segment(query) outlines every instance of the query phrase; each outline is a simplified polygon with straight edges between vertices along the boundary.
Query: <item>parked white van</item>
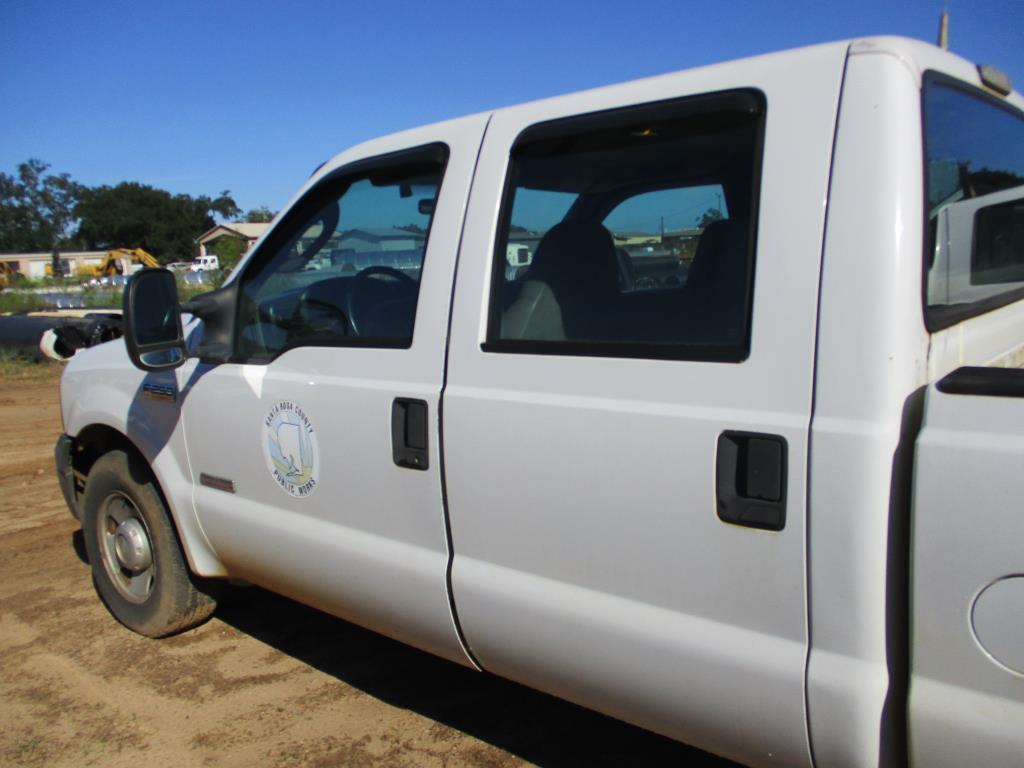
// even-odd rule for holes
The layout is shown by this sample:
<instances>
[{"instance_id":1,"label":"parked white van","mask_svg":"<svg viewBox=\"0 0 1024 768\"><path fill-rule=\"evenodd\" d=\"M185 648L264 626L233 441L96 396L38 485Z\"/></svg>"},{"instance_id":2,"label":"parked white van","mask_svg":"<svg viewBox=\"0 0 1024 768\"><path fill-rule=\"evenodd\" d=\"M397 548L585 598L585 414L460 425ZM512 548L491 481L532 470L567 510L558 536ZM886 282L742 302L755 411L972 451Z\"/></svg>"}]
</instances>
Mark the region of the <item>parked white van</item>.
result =
<instances>
[{"instance_id":1,"label":"parked white van","mask_svg":"<svg viewBox=\"0 0 1024 768\"><path fill-rule=\"evenodd\" d=\"M188 270L194 272L220 269L219 257L215 255L207 255L195 258L189 265Z\"/></svg>"}]
</instances>

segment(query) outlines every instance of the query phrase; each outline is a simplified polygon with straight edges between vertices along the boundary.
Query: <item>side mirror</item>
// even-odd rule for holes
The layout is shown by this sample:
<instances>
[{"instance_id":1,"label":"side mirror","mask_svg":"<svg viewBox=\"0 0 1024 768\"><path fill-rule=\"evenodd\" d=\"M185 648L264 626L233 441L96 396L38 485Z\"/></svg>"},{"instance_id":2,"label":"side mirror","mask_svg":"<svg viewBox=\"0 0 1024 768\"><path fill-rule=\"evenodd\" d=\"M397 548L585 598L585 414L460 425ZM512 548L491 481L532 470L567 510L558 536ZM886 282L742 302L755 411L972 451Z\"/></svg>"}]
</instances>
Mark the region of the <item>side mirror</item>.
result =
<instances>
[{"instance_id":1,"label":"side mirror","mask_svg":"<svg viewBox=\"0 0 1024 768\"><path fill-rule=\"evenodd\" d=\"M169 270L148 268L135 273L126 285L123 297L124 336L129 357L135 366L146 371L171 370L181 365L185 359L185 345L175 278Z\"/></svg>"}]
</instances>

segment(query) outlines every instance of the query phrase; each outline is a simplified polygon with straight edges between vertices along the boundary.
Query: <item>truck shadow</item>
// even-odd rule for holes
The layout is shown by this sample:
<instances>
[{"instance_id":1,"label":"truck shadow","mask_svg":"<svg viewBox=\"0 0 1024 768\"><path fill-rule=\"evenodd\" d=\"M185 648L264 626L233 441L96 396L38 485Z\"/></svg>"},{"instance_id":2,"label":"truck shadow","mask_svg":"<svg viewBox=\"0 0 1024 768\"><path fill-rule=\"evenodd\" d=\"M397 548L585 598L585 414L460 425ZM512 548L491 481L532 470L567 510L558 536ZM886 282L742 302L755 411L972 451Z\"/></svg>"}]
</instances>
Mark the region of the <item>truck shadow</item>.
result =
<instances>
[{"instance_id":1,"label":"truck shadow","mask_svg":"<svg viewBox=\"0 0 1024 768\"><path fill-rule=\"evenodd\" d=\"M737 765L654 734L494 676L474 672L261 589L254 587L233 590L217 611L216 617L242 632L345 683L394 706L408 709L546 768L574 766L669 765L696 768L724 768Z\"/></svg>"}]
</instances>

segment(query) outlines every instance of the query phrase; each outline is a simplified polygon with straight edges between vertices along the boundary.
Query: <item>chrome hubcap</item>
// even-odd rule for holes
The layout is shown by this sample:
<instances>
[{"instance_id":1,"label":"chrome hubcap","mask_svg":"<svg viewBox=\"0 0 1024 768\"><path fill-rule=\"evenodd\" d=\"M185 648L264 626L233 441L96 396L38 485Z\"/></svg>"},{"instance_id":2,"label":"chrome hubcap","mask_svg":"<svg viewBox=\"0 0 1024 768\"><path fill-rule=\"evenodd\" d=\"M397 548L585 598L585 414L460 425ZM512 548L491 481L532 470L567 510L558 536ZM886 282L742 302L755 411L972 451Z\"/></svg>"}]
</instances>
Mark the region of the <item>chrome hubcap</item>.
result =
<instances>
[{"instance_id":1,"label":"chrome hubcap","mask_svg":"<svg viewBox=\"0 0 1024 768\"><path fill-rule=\"evenodd\" d=\"M115 530L115 540L114 547L117 560L121 567L135 574L148 569L152 564L152 557L149 542L142 524L137 519L131 518L120 523Z\"/></svg>"},{"instance_id":2,"label":"chrome hubcap","mask_svg":"<svg viewBox=\"0 0 1024 768\"><path fill-rule=\"evenodd\" d=\"M143 603L148 599L153 590L156 567L153 558L151 541L145 523L134 504L129 498L119 493L111 494L104 502L100 517L98 535L104 570L115 588L124 598L133 603Z\"/></svg>"}]
</instances>

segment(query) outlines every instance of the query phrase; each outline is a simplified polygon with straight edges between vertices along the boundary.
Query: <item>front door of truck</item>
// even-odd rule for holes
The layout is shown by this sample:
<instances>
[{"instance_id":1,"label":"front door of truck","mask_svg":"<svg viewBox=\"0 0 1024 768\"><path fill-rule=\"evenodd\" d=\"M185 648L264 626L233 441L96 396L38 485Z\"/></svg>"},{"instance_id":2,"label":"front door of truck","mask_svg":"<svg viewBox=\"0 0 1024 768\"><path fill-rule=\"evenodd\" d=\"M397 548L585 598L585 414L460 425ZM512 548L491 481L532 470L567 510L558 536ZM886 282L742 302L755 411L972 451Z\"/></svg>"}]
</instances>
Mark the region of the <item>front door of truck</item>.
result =
<instances>
[{"instance_id":1,"label":"front door of truck","mask_svg":"<svg viewBox=\"0 0 1024 768\"><path fill-rule=\"evenodd\" d=\"M702 93L709 76L694 72L495 113L484 143L460 256L443 424L454 556L452 593L468 643L480 666L744 762L809 764L804 703L806 628L805 491L822 221L841 50L826 49L819 69L740 65L715 69L714 93Z\"/></svg>"},{"instance_id":2,"label":"front door of truck","mask_svg":"<svg viewBox=\"0 0 1024 768\"><path fill-rule=\"evenodd\" d=\"M437 424L449 305L457 244L473 166L486 120L473 118L405 135L401 145L386 141L349 157L306 190L264 240L238 277L239 297L232 343L234 362L184 368L183 409L196 513L210 544L231 573L462 663L468 663L455 630L446 584L448 548L442 498Z\"/></svg>"}]
</instances>

